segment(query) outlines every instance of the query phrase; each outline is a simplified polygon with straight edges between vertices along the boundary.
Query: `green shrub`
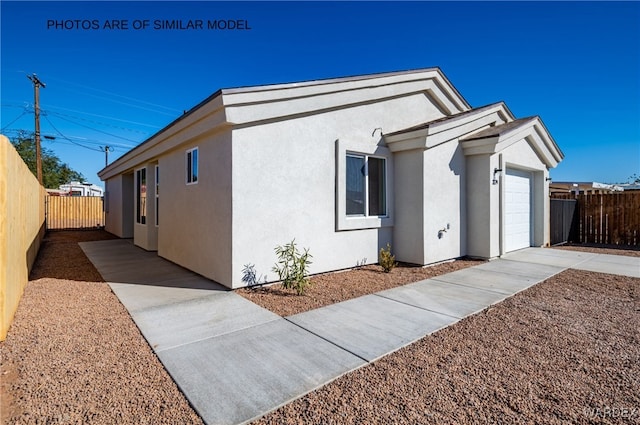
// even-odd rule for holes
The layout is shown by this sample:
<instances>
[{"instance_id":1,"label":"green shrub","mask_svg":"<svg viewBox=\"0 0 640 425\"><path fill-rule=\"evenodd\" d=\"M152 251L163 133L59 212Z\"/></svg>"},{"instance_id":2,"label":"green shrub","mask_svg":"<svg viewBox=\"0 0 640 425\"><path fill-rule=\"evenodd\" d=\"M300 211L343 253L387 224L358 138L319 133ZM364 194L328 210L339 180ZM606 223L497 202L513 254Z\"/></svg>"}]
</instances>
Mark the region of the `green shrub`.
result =
<instances>
[{"instance_id":1,"label":"green shrub","mask_svg":"<svg viewBox=\"0 0 640 425\"><path fill-rule=\"evenodd\" d=\"M382 248L380 250L379 259L379 263L386 273L388 273L398 265L395 261L395 257L391 253L391 247L388 242L386 250Z\"/></svg>"},{"instance_id":2,"label":"green shrub","mask_svg":"<svg viewBox=\"0 0 640 425\"><path fill-rule=\"evenodd\" d=\"M295 239L289 243L275 248L275 252L278 258L278 262L274 265L273 269L278 275L283 287L287 289L295 289L298 295L304 294L306 288L310 283L308 276L308 266L313 263L310 261L311 255L308 248L305 248L303 254L297 249Z\"/></svg>"}]
</instances>

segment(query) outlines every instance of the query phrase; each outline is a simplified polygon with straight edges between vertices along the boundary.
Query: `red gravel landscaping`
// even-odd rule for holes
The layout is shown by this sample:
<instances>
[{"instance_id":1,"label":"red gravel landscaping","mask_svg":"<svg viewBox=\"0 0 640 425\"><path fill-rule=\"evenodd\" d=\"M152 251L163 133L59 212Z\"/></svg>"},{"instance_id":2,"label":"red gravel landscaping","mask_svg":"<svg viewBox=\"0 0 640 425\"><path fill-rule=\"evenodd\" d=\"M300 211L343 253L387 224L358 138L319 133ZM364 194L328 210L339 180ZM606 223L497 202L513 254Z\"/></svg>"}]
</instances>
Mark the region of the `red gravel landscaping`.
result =
<instances>
[{"instance_id":1,"label":"red gravel landscaping","mask_svg":"<svg viewBox=\"0 0 640 425\"><path fill-rule=\"evenodd\" d=\"M340 378L262 417L257 424L353 424L396 423L417 424L528 423L563 424L640 423L640 279L569 269L498 304ZM0 377L1 418L4 423L137 423L197 424L202 423L137 329L127 312L81 251L77 242L113 238L103 231L51 233L47 235L6 340L0 344ZM243 290L256 299L268 299L272 309L284 315L414 281L478 263L450 262L429 269L401 267L386 275L372 265L353 271L316 276L311 290L303 297L277 293L261 297L268 290ZM592 252L606 252L590 246Z\"/></svg>"}]
</instances>

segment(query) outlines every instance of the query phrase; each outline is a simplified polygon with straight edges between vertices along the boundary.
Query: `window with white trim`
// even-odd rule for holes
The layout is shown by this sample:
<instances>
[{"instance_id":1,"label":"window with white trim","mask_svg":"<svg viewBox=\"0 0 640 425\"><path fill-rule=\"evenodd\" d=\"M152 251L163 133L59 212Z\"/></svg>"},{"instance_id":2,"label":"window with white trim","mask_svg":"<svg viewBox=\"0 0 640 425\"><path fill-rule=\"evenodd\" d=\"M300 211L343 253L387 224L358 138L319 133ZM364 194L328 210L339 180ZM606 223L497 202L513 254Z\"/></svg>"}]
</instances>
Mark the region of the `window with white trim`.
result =
<instances>
[{"instance_id":1,"label":"window with white trim","mask_svg":"<svg viewBox=\"0 0 640 425\"><path fill-rule=\"evenodd\" d=\"M140 224L146 224L146 203L147 197L146 174L146 168L142 168L137 170L136 171L136 222Z\"/></svg>"},{"instance_id":2,"label":"window with white trim","mask_svg":"<svg viewBox=\"0 0 640 425\"><path fill-rule=\"evenodd\" d=\"M196 184L198 181L198 149L197 147L186 151L186 184Z\"/></svg>"},{"instance_id":3,"label":"window with white trim","mask_svg":"<svg viewBox=\"0 0 640 425\"><path fill-rule=\"evenodd\" d=\"M387 215L386 194L386 159L369 155L352 153L347 153L346 158L346 216L361 216L365 217L374 216L379 217Z\"/></svg>"},{"instance_id":4,"label":"window with white trim","mask_svg":"<svg viewBox=\"0 0 640 425\"><path fill-rule=\"evenodd\" d=\"M158 226L159 224L159 166L155 164L155 225Z\"/></svg>"}]
</instances>

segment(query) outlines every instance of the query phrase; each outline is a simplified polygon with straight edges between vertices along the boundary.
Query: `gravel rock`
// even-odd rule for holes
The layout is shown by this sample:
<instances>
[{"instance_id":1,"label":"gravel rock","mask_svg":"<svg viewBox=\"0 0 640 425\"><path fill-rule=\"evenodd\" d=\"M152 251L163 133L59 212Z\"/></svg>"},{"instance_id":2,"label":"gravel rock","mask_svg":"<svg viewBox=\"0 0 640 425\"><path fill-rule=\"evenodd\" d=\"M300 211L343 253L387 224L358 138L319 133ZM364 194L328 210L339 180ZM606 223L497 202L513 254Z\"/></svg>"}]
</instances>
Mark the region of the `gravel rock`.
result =
<instances>
[{"instance_id":1,"label":"gravel rock","mask_svg":"<svg viewBox=\"0 0 640 425\"><path fill-rule=\"evenodd\" d=\"M112 236L100 231L84 232L50 232L45 240L6 340L0 344L2 383L1 387L3 421L7 423L142 423L202 423L148 345L124 308L80 250L77 241L107 239Z\"/></svg>"},{"instance_id":2,"label":"gravel rock","mask_svg":"<svg viewBox=\"0 0 640 425\"><path fill-rule=\"evenodd\" d=\"M276 424L470 423L594 423L640 423L640 393L640 279L573 270L568 270L542 283L349 374L259 419L257 424ZM50 232L45 240L6 341L0 344L0 392L3 423L147 423L196 424L202 422L145 341L129 315L81 251L77 241L113 238L107 232ZM309 292L301 298L275 287L237 292L281 314L288 315L477 264L457 261L427 268L400 267L387 275L374 265L347 272L316 276Z\"/></svg>"},{"instance_id":3,"label":"gravel rock","mask_svg":"<svg viewBox=\"0 0 640 425\"><path fill-rule=\"evenodd\" d=\"M497 305L470 317L351 373L261 418L257 424L358 424L381 423L421 424L528 423L535 424L640 423L640 279L573 270L568 270Z\"/></svg>"},{"instance_id":4,"label":"gravel rock","mask_svg":"<svg viewBox=\"0 0 640 425\"><path fill-rule=\"evenodd\" d=\"M240 295L261 306L281 316L288 316L354 298L441 275L465 268L481 264L482 260L457 260L424 267L401 264L389 273L385 273L379 265L369 265L350 270L322 274L311 277L311 283L304 295L300 296L293 289L284 289L281 284L250 288L243 288L235 291Z\"/></svg>"}]
</instances>

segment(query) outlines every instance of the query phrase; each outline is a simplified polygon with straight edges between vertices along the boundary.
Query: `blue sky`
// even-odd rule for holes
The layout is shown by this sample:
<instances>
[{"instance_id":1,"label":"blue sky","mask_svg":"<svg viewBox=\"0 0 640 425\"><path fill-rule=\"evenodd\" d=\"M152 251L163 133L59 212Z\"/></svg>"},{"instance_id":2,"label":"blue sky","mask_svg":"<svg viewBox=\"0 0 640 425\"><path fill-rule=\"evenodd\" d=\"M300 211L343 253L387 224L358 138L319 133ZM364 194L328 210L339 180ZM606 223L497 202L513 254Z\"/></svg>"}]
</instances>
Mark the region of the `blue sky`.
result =
<instances>
[{"instance_id":1,"label":"blue sky","mask_svg":"<svg viewBox=\"0 0 640 425\"><path fill-rule=\"evenodd\" d=\"M640 3L634 2L258 2L1 2L1 126L5 135L14 136L19 129L33 131L33 87L25 75L35 73L48 85L41 90L42 134L56 137L42 143L90 181L101 184L96 174L105 164L100 147L112 145L111 162L220 88L299 81L438 66L473 107L504 100L517 117L539 114L565 155L565 160L550 173L554 180L624 182L633 174L640 174ZM181 20L245 19L251 29L242 31L188 30L155 30L152 23L156 20ZM49 21L81 21L78 29L47 28ZM128 29L104 29L104 22L114 20L127 20ZM133 25L149 19L149 29L135 29Z\"/></svg>"}]
</instances>

